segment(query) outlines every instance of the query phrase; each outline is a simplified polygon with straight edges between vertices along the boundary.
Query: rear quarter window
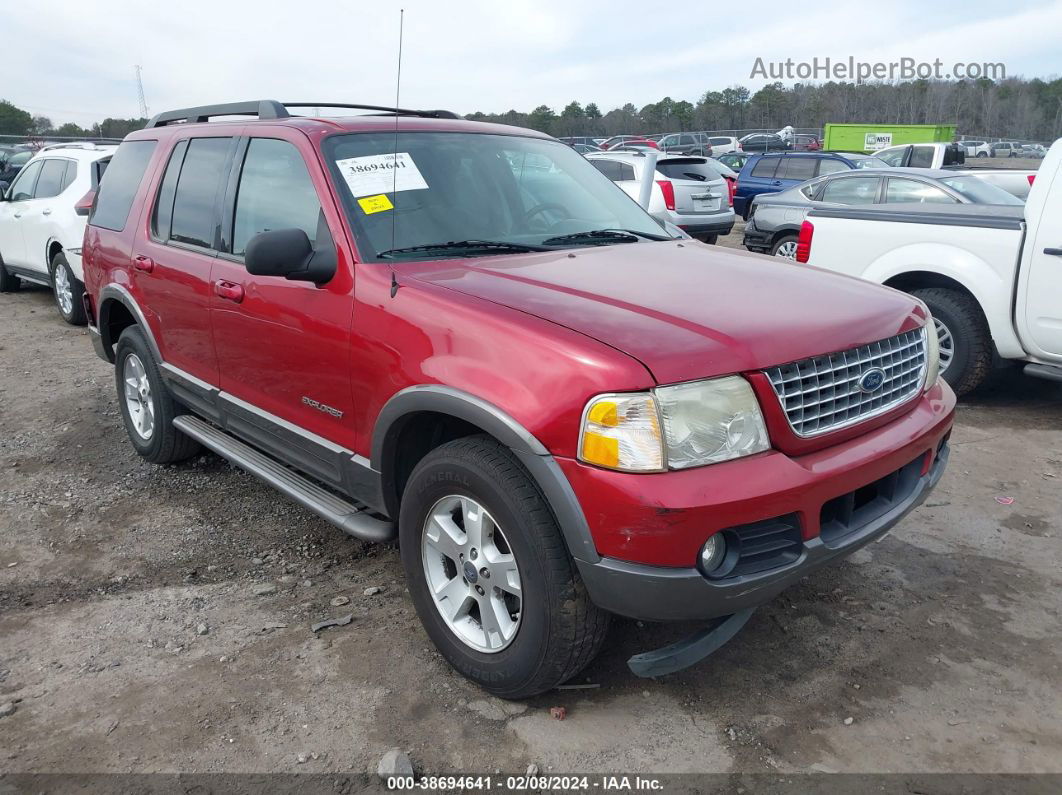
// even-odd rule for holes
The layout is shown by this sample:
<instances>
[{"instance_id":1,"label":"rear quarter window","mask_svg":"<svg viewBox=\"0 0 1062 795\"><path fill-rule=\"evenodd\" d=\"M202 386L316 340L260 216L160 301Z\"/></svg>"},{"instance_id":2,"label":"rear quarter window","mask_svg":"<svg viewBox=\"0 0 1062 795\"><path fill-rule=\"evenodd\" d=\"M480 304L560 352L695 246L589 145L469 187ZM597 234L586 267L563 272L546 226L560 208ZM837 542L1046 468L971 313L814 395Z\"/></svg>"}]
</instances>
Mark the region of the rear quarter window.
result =
<instances>
[{"instance_id":1,"label":"rear quarter window","mask_svg":"<svg viewBox=\"0 0 1062 795\"><path fill-rule=\"evenodd\" d=\"M132 204L157 144L153 139L122 142L107 168L105 178L101 180L94 210L89 221L91 225L121 232L126 224Z\"/></svg>"}]
</instances>

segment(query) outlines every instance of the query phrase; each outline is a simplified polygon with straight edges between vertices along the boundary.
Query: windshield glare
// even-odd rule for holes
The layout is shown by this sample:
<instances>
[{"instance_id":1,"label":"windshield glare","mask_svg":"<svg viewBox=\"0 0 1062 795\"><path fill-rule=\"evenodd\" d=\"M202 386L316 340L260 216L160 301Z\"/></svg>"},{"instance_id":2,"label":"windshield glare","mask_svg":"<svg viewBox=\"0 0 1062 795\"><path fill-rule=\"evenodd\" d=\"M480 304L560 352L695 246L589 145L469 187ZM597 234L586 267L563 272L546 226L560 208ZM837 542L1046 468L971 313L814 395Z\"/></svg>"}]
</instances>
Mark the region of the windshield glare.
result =
<instances>
[{"instance_id":1,"label":"windshield glare","mask_svg":"<svg viewBox=\"0 0 1062 795\"><path fill-rule=\"evenodd\" d=\"M325 154L334 173L363 258L379 260L382 253L398 249L469 240L537 246L552 238L599 229L620 229L648 235L662 235L661 225L578 153L560 142L519 136L444 132L371 132L331 136L325 143ZM423 259L440 255L422 251L400 253L399 259ZM594 243L606 244L618 241L606 238Z\"/></svg>"},{"instance_id":2,"label":"windshield glare","mask_svg":"<svg viewBox=\"0 0 1062 795\"><path fill-rule=\"evenodd\" d=\"M871 156L860 158L853 158L852 161L855 168L864 169L888 168L889 166L886 162L878 158Z\"/></svg>"},{"instance_id":3,"label":"windshield glare","mask_svg":"<svg viewBox=\"0 0 1062 795\"><path fill-rule=\"evenodd\" d=\"M950 177L940 180L945 184L962 195L973 203L993 205L1024 205L1023 201L998 186L988 183L977 177L971 176L964 177Z\"/></svg>"}]
</instances>

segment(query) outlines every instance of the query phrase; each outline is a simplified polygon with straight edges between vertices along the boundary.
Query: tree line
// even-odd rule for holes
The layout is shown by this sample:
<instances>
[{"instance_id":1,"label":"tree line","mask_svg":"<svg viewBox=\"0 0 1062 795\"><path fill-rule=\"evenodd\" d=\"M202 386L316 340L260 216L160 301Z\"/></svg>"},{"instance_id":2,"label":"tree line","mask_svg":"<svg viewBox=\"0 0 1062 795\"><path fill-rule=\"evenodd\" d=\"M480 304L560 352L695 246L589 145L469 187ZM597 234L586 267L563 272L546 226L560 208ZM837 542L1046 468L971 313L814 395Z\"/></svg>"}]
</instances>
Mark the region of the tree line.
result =
<instances>
[{"instance_id":1,"label":"tree line","mask_svg":"<svg viewBox=\"0 0 1062 795\"><path fill-rule=\"evenodd\" d=\"M956 124L960 134L969 137L1009 138L1050 142L1062 135L1062 77L1046 80L1015 77L999 81L987 79L954 81L926 80L893 83L875 82L856 83L832 82L786 86L776 81L754 91L739 85L705 93L695 102L667 97L639 108L631 102L603 113L598 103L573 101L558 112L544 104L528 112L513 110L502 113L474 112L465 118L531 128L557 136L608 136L627 133L652 134L688 130L720 130L777 129L787 125L820 129L825 123ZM147 120L108 118L86 129L70 122L55 128L48 117L34 115L0 99L0 135L120 138L145 125Z\"/></svg>"},{"instance_id":2,"label":"tree line","mask_svg":"<svg viewBox=\"0 0 1062 795\"><path fill-rule=\"evenodd\" d=\"M47 116L33 115L6 100L0 100L0 135L8 135L41 138L122 138L130 132L143 128L148 120L143 118L107 118L86 128L71 122L56 126Z\"/></svg>"},{"instance_id":3,"label":"tree line","mask_svg":"<svg viewBox=\"0 0 1062 795\"><path fill-rule=\"evenodd\" d=\"M603 113L597 103L571 102L558 112L544 104L528 112L472 113L465 118L533 128L556 136L608 136L627 133L653 134L687 130L721 130L778 129L785 126L820 128L827 123L956 124L961 135L1051 141L1062 136L1062 77L1049 80L1010 78L998 82L988 79L955 81L923 80L895 83L874 82L862 83L832 82L786 86L777 81L752 92L745 86L732 86L719 91L707 91L695 103L667 97L639 108L631 102Z\"/></svg>"}]
</instances>

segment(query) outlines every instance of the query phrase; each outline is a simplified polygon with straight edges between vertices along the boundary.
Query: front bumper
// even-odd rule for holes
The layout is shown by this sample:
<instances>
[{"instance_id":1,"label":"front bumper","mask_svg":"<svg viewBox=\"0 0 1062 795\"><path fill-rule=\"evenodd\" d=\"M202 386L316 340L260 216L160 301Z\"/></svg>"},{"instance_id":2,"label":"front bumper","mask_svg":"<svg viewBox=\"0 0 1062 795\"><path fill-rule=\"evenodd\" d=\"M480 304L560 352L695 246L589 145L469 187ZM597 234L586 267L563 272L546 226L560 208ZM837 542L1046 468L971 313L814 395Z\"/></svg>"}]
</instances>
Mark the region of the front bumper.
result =
<instances>
[{"instance_id":1,"label":"front bumper","mask_svg":"<svg viewBox=\"0 0 1062 795\"><path fill-rule=\"evenodd\" d=\"M801 578L879 538L924 500L943 474L948 458L947 438L952 425L955 397L943 382L919 399L914 409L893 422L836 446L795 458L772 452L698 469L615 479L617 474L565 460L560 462L587 516L601 560L596 562L576 561L591 598L599 607L621 615L648 620L696 620L723 616L764 603ZM725 537L783 518L794 526L786 553L767 568L711 580L696 567L700 548L713 533L725 532ZM871 505L848 513L846 521L838 523L836 509L847 500L858 506L870 498ZM620 491L618 485L633 484Z\"/></svg>"}]
</instances>

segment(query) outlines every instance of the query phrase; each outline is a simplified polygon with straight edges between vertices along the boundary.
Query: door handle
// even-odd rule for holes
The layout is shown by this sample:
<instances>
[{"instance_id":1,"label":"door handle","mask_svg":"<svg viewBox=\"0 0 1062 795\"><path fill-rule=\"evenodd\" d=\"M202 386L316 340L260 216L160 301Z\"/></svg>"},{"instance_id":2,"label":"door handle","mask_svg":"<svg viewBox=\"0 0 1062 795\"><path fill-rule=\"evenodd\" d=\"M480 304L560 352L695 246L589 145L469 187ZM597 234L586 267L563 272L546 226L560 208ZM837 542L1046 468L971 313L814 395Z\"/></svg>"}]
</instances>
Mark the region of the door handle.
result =
<instances>
[{"instance_id":1,"label":"door handle","mask_svg":"<svg viewBox=\"0 0 1062 795\"><path fill-rule=\"evenodd\" d=\"M21 218L23 214L19 213L14 213L13 216L15 218Z\"/></svg>"},{"instance_id":2,"label":"door handle","mask_svg":"<svg viewBox=\"0 0 1062 795\"><path fill-rule=\"evenodd\" d=\"M1062 248L1049 247L1042 250L1045 255L1056 256L1062 256Z\"/></svg>"},{"instance_id":3,"label":"door handle","mask_svg":"<svg viewBox=\"0 0 1062 795\"><path fill-rule=\"evenodd\" d=\"M239 303L243 300L244 294L244 290L242 286L238 284L223 280L217 280L214 285L214 290L216 295L223 299Z\"/></svg>"},{"instance_id":4,"label":"door handle","mask_svg":"<svg viewBox=\"0 0 1062 795\"><path fill-rule=\"evenodd\" d=\"M50 215L53 211L49 208L45 208L47 209L42 210L42 215Z\"/></svg>"},{"instance_id":5,"label":"door handle","mask_svg":"<svg viewBox=\"0 0 1062 795\"><path fill-rule=\"evenodd\" d=\"M146 256L141 255L135 257L133 263L134 268L138 270L151 273L154 270L155 264L151 258Z\"/></svg>"}]
</instances>

